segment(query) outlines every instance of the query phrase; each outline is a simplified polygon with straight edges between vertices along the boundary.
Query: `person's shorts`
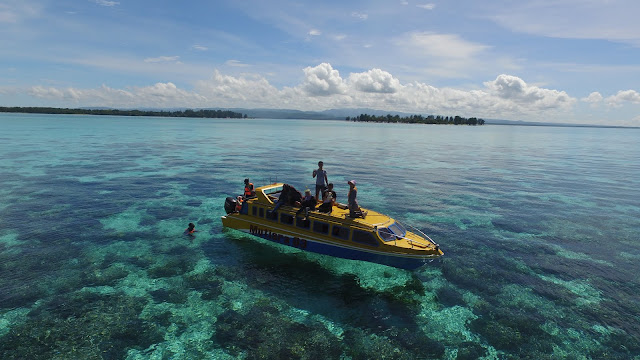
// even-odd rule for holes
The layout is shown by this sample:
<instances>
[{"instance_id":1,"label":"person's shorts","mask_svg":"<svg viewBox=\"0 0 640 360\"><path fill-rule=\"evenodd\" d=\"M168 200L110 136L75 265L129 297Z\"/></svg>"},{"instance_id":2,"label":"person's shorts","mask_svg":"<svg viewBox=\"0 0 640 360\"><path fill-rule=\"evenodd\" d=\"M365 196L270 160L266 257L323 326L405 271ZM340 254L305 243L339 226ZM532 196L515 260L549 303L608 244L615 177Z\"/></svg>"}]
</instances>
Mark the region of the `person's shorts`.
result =
<instances>
[{"instance_id":1,"label":"person's shorts","mask_svg":"<svg viewBox=\"0 0 640 360\"><path fill-rule=\"evenodd\" d=\"M316 183L316 192L318 192L322 194L323 194L327 187L325 186L327 185L317 185Z\"/></svg>"}]
</instances>

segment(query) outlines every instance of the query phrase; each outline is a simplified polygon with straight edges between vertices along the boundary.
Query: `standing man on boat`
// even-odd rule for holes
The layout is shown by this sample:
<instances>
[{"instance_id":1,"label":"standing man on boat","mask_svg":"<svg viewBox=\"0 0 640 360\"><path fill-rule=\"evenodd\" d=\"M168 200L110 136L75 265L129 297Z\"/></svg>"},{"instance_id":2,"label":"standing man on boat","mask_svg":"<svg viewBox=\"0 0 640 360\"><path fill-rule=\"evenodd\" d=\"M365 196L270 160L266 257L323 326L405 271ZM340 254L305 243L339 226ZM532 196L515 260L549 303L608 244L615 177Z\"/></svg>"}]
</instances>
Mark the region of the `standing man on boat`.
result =
<instances>
[{"instance_id":1,"label":"standing man on boat","mask_svg":"<svg viewBox=\"0 0 640 360\"><path fill-rule=\"evenodd\" d=\"M313 177L317 179L316 180L315 199L319 199L319 195L322 190L323 192L326 187L326 184L328 184L328 180L326 170L323 170L323 162L319 160L318 165L318 169L313 171Z\"/></svg>"}]
</instances>

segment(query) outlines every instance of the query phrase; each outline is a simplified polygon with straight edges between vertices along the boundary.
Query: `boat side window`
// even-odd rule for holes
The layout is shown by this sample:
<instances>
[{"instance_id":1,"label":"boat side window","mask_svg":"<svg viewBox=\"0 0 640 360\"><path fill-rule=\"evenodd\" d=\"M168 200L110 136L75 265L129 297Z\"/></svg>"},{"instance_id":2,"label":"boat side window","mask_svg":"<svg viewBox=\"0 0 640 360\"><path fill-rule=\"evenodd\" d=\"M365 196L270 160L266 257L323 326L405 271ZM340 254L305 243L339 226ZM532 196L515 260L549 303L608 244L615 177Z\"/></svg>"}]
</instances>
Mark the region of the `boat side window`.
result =
<instances>
[{"instance_id":1,"label":"boat side window","mask_svg":"<svg viewBox=\"0 0 640 360\"><path fill-rule=\"evenodd\" d=\"M280 222L283 224L289 225L293 225L294 221L294 217L292 215L285 213L281 213L280 218Z\"/></svg>"},{"instance_id":2,"label":"boat side window","mask_svg":"<svg viewBox=\"0 0 640 360\"><path fill-rule=\"evenodd\" d=\"M252 206L252 214L253 216L257 216L257 208L256 206Z\"/></svg>"},{"instance_id":3,"label":"boat side window","mask_svg":"<svg viewBox=\"0 0 640 360\"><path fill-rule=\"evenodd\" d=\"M349 228L335 225L332 228L332 236L338 238L345 240L348 240L349 236Z\"/></svg>"},{"instance_id":4,"label":"boat side window","mask_svg":"<svg viewBox=\"0 0 640 360\"><path fill-rule=\"evenodd\" d=\"M363 231L357 230L353 230L353 235L352 240L355 242L361 243L366 245L375 246L379 246L379 242L378 241L371 233Z\"/></svg>"},{"instance_id":5,"label":"boat side window","mask_svg":"<svg viewBox=\"0 0 640 360\"><path fill-rule=\"evenodd\" d=\"M396 240L396 236L395 235L390 229L386 228L379 228L378 230L378 234L379 234L383 241L388 242L386 241L391 241Z\"/></svg>"},{"instance_id":6,"label":"boat side window","mask_svg":"<svg viewBox=\"0 0 640 360\"><path fill-rule=\"evenodd\" d=\"M318 221L314 221L313 227L313 231L316 232L326 234L328 234L329 230L329 224L322 222Z\"/></svg>"},{"instance_id":7,"label":"boat side window","mask_svg":"<svg viewBox=\"0 0 640 360\"><path fill-rule=\"evenodd\" d=\"M278 214L277 210L276 212L271 211L267 211L266 218L267 219L273 221L278 221Z\"/></svg>"},{"instance_id":8,"label":"boat side window","mask_svg":"<svg viewBox=\"0 0 640 360\"><path fill-rule=\"evenodd\" d=\"M305 220L300 218L296 218L296 226L301 228L308 229L310 228L310 220Z\"/></svg>"},{"instance_id":9,"label":"boat side window","mask_svg":"<svg viewBox=\"0 0 640 360\"><path fill-rule=\"evenodd\" d=\"M260 218L264 217L264 208L260 207L259 210L259 217L262 217Z\"/></svg>"}]
</instances>

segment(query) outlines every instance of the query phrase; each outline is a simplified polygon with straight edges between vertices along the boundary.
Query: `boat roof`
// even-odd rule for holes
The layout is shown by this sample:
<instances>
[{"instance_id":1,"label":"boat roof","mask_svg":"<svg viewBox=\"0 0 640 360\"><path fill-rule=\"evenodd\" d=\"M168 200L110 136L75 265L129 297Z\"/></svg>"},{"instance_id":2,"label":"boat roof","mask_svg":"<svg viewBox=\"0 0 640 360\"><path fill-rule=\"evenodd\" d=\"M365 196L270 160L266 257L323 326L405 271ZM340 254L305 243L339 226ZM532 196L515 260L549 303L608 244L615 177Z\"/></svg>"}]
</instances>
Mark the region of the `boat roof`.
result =
<instances>
[{"instance_id":1,"label":"boat roof","mask_svg":"<svg viewBox=\"0 0 640 360\"><path fill-rule=\"evenodd\" d=\"M339 204L335 206L330 214L315 212L308 214L311 216L320 218L320 217L342 223L349 222L351 226L360 226L368 228L383 227L387 227L396 221L393 218L375 211L363 208L360 209L367 214L364 218L353 218L349 217L349 211L344 204ZM266 205L270 205L274 204L283 188L284 183L275 183L263 186L255 189L257 197L247 200L251 203L257 203Z\"/></svg>"}]
</instances>

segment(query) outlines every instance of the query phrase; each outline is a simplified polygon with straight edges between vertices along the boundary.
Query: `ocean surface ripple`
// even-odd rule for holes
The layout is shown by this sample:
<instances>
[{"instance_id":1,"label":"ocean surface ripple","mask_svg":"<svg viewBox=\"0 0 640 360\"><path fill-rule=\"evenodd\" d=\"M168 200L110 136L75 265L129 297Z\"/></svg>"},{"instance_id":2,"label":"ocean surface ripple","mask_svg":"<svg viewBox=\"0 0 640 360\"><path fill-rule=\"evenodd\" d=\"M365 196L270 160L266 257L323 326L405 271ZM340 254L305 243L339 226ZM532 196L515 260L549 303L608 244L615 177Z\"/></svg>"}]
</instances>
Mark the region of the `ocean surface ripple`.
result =
<instances>
[{"instance_id":1,"label":"ocean surface ripple","mask_svg":"<svg viewBox=\"0 0 640 360\"><path fill-rule=\"evenodd\" d=\"M638 275L640 255L640 132L636 129L536 127L486 125L482 127L393 124L358 124L353 122L249 119L189 119L0 114L0 358L5 359L633 359L640 359L640 281ZM330 182L335 183L339 201L346 202L347 180L358 179L360 205L390 215L424 231L440 244L446 256L413 272L372 264L333 258L285 248L221 226L224 198L240 194L246 176L257 185L283 180L301 189L313 187L311 173L319 159L324 161ZM189 221L197 225L195 239L182 235Z\"/></svg>"}]
</instances>

